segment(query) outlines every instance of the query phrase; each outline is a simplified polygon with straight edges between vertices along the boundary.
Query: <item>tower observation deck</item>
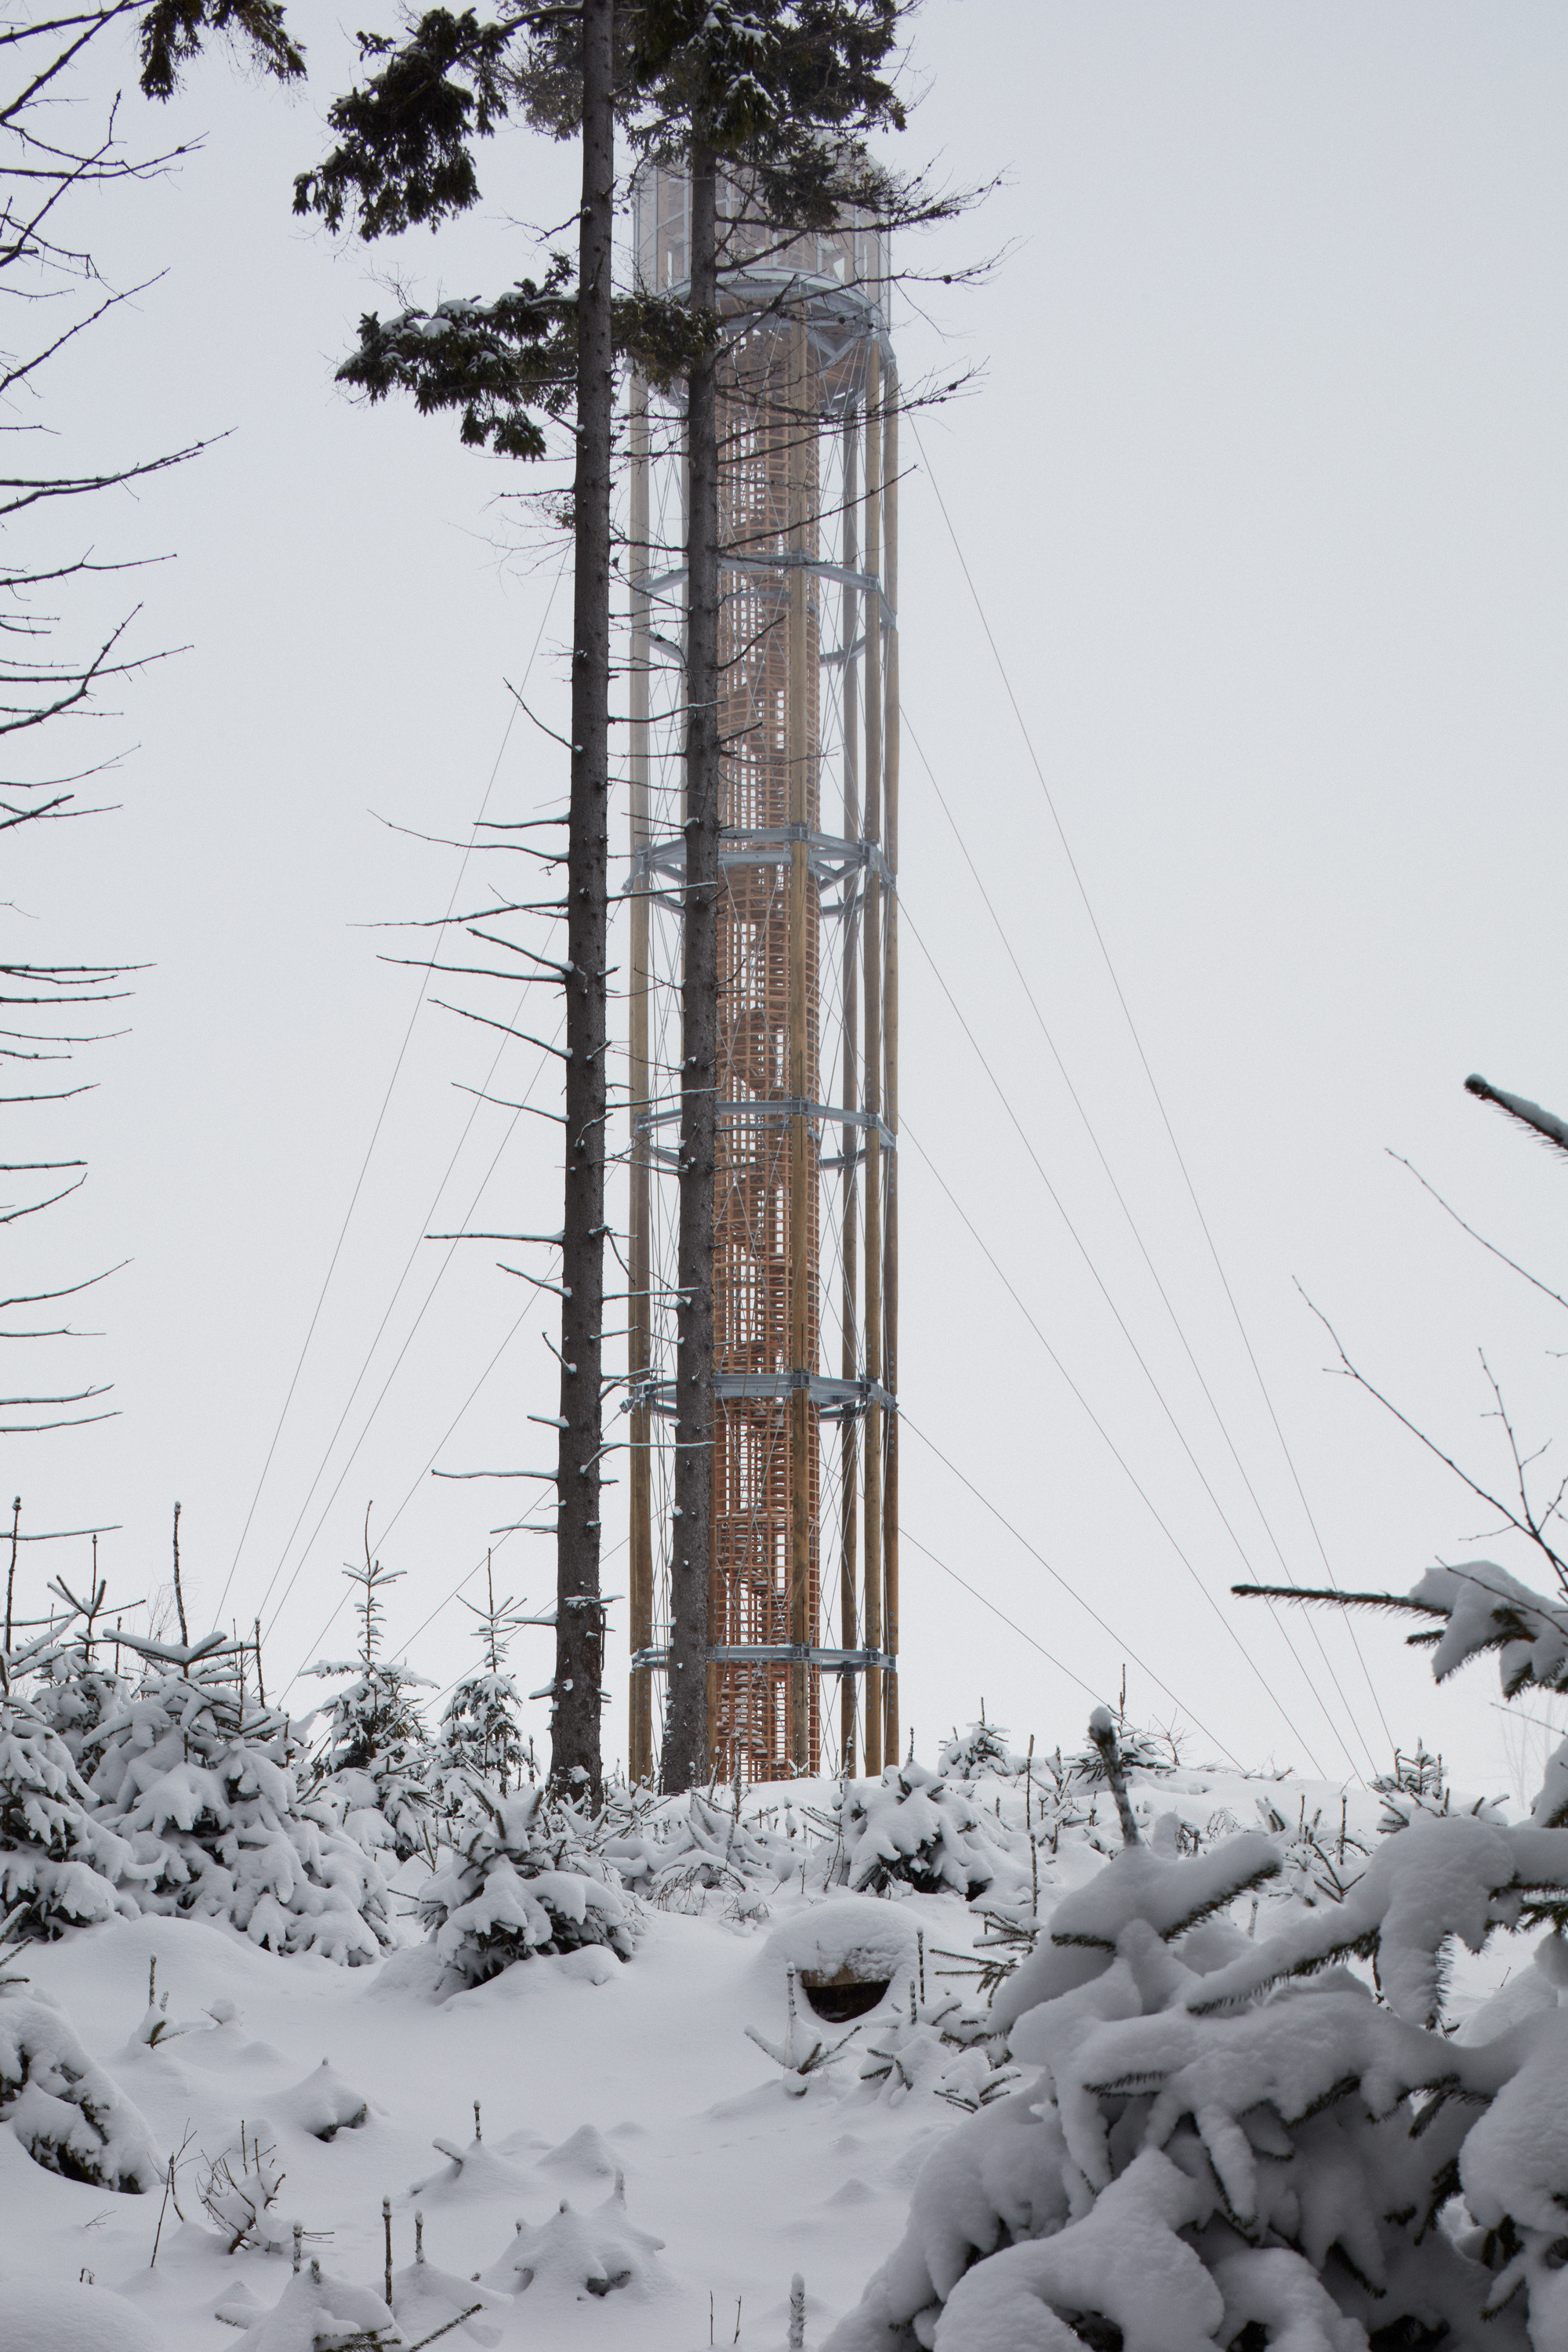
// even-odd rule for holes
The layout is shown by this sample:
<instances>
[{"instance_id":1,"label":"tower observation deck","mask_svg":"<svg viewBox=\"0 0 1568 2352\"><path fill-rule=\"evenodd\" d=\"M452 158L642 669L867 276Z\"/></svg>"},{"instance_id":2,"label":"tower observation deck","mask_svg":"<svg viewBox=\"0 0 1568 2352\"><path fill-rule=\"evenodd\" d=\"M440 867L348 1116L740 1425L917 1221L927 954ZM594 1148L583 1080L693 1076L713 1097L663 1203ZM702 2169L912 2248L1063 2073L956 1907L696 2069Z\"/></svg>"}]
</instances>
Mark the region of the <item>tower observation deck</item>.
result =
<instances>
[{"instance_id":1,"label":"tower observation deck","mask_svg":"<svg viewBox=\"0 0 1568 2352\"><path fill-rule=\"evenodd\" d=\"M709 1720L711 1769L723 1780L781 1780L836 1765L873 1773L899 1752L897 1313L898 931L897 378L888 329L887 253L880 231L854 222L788 241L747 215L742 191L720 183L721 353L719 369L721 859ZM668 1647L684 861L684 422L680 402L633 383L631 427L630 1514L632 1664L629 1764L636 1779L655 1771L655 1684ZM635 191L635 258L642 284L677 292L688 277L689 193L679 174L649 168Z\"/></svg>"}]
</instances>

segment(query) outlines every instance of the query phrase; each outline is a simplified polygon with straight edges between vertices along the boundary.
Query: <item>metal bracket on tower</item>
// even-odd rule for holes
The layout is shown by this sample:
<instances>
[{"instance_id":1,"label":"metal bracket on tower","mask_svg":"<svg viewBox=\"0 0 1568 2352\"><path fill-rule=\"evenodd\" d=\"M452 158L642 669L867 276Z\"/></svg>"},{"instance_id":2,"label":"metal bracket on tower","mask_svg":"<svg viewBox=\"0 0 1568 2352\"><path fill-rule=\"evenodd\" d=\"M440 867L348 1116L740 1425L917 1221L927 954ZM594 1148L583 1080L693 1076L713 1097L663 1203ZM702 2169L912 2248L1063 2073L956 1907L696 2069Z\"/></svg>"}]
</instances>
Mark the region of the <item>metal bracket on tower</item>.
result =
<instances>
[{"instance_id":1,"label":"metal bracket on tower","mask_svg":"<svg viewBox=\"0 0 1568 2352\"><path fill-rule=\"evenodd\" d=\"M795 841L807 844L809 868L819 884L838 884L850 873L864 870L874 872L889 893L896 892L897 879L879 842L835 836L800 824L761 828L724 828L721 835L720 862L721 869L763 866L788 867ZM686 845L682 835L673 834L640 846L633 856L624 892L651 882L682 886L686 870Z\"/></svg>"},{"instance_id":2,"label":"metal bracket on tower","mask_svg":"<svg viewBox=\"0 0 1568 2352\"><path fill-rule=\"evenodd\" d=\"M788 1122L799 1118L822 1126L876 1130L884 1151L894 1152L898 1148L898 1137L879 1114L783 1096L764 1101L721 1101L716 1108L719 1125ZM634 1122L634 1133L640 1138L660 1126L679 1124L682 1112L678 1105L640 1114Z\"/></svg>"},{"instance_id":3,"label":"metal bracket on tower","mask_svg":"<svg viewBox=\"0 0 1568 2352\"><path fill-rule=\"evenodd\" d=\"M802 572L839 583L878 601L883 621L889 629L897 629L897 617L883 591L879 579L874 574L853 570L788 550L771 554L754 556L720 555L720 572L755 573ZM652 601L686 583L686 566L679 566L639 580L639 591Z\"/></svg>"},{"instance_id":4,"label":"metal bracket on tower","mask_svg":"<svg viewBox=\"0 0 1568 2352\"><path fill-rule=\"evenodd\" d=\"M856 1417L874 1402L890 1415L898 1412L897 1399L879 1382L863 1379L835 1378L796 1368L772 1373L714 1373L711 1391L720 1402L778 1402L804 1390L811 1404L825 1417ZM635 1381L628 1389L628 1405L638 1405L665 1418L676 1418L675 1381L650 1378Z\"/></svg>"},{"instance_id":5,"label":"metal bracket on tower","mask_svg":"<svg viewBox=\"0 0 1568 2352\"><path fill-rule=\"evenodd\" d=\"M895 1675L898 1670L897 1656L873 1649L839 1649L804 1644L779 1643L775 1644L712 1644L706 1654L715 1664L745 1666L803 1664L830 1670L859 1673L870 1668ZM633 1654L630 1664L634 1669L667 1669L668 1649L646 1648Z\"/></svg>"}]
</instances>

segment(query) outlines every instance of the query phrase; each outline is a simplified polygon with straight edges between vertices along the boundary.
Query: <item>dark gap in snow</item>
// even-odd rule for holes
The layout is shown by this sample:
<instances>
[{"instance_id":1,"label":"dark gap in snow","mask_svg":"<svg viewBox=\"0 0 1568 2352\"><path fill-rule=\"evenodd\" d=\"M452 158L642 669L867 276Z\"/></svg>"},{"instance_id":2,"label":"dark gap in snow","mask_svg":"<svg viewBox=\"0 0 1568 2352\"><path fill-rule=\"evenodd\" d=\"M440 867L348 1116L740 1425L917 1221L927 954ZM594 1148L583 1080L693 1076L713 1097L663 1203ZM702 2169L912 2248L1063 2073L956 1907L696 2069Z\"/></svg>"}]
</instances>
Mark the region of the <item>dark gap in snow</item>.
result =
<instances>
[{"instance_id":1,"label":"dark gap in snow","mask_svg":"<svg viewBox=\"0 0 1568 2352\"><path fill-rule=\"evenodd\" d=\"M810 1972L802 1972L801 1984L811 2010L825 2021L832 2023L847 2022L864 2016L879 2004L889 1990L890 1979L867 1980L854 1978L843 1972L829 1979Z\"/></svg>"}]
</instances>

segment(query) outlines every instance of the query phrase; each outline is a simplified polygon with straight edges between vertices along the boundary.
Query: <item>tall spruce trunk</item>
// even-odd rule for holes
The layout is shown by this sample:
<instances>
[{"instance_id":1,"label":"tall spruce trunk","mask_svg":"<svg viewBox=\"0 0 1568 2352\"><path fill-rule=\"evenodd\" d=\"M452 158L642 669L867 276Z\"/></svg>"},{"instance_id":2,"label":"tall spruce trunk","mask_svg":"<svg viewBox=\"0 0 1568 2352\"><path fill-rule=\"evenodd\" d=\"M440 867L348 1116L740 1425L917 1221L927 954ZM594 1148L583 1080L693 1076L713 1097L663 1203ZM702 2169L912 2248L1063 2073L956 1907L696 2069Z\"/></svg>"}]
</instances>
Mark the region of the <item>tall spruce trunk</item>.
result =
<instances>
[{"instance_id":1,"label":"tall spruce trunk","mask_svg":"<svg viewBox=\"0 0 1568 2352\"><path fill-rule=\"evenodd\" d=\"M689 372L688 395L685 897L674 1483L667 1717L662 1759L662 1787L670 1793L688 1790L709 1776L709 1599L712 1534L714 1200L717 1111L717 961L720 818L719 664L719 499L716 389L718 354L710 352ZM694 136L690 149L690 300L695 310L717 310L716 167L712 152Z\"/></svg>"},{"instance_id":2,"label":"tall spruce trunk","mask_svg":"<svg viewBox=\"0 0 1568 2352\"><path fill-rule=\"evenodd\" d=\"M605 1621L599 1584L605 1176L610 505L614 387L612 253L614 183L613 54L614 0L583 0L583 110L574 500L575 547L569 842L567 856L565 1131L560 1412L557 1487L557 1626L550 1780L552 1790L597 1801L603 1789L600 1726Z\"/></svg>"}]
</instances>

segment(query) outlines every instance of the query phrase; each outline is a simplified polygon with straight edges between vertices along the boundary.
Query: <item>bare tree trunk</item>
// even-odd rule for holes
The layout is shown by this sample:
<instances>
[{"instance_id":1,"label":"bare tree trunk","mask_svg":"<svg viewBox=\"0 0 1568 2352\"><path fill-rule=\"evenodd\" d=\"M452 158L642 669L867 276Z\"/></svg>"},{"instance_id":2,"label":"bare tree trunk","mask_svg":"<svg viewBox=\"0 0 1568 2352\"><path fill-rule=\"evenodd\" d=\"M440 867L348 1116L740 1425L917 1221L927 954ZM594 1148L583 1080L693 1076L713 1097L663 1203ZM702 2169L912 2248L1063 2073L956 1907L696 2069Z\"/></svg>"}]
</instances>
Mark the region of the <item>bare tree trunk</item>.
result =
<instances>
[{"instance_id":1,"label":"bare tree trunk","mask_svg":"<svg viewBox=\"0 0 1568 2352\"><path fill-rule=\"evenodd\" d=\"M710 353L691 369L688 385L687 709L683 1010L675 1425L674 1517L670 1568L671 1618L662 1780L666 1791L683 1791L707 1777L709 1769L709 1602L712 1515L714 1189L716 1152L720 751L718 728L719 514L716 391L717 353ZM716 170L712 153L694 137L690 152L691 234L690 301L700 311L717 309Z\"/></svg>"},{"instance_id":2,"label":"bare tree trunk","mask_svg":"<svg viewBox=\"0 0 1568 2352\"><path fill-rule=\"evenodd\" d=\"M604 1627L599 1581L605 1209L610 521L614 369L611 303L614 173L612 89L613 0L583 0L583 185L580 239L574 514L575 545L570 818L567 868L566 1101L560 1416L557 1486L557 1630L550 1781L553 1790L598 1801L602 1783L600 1725Z\"/></svg>"}]
</instances>

